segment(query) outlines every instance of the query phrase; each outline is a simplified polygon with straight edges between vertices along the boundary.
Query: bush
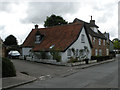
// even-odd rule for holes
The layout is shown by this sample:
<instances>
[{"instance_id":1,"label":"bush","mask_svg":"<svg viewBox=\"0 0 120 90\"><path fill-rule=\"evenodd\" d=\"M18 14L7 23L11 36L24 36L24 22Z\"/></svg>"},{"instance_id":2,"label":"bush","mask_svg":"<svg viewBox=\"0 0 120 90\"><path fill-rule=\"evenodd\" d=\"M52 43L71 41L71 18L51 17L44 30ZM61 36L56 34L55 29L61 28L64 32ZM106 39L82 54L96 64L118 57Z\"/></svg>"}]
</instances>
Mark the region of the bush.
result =
<instances>
[{"instance_id":1,"label":"bush","mask_svg":"<svg viewBox=\"0 0 120 90\"><path fill-rule=\"evenodd\" d=\"M110 54L111 57L116 57L116 53L113 51L111 51Z\"/></svg>"},{"instance_id":2,"label":"bush","mask_svg":"<svg viewBox=\"0 0 120 90\"><path fill-rule=\"evenodd\" d=\"M16 71L14 66L12 62L7 58L2 58L2 77L11 77L16 76Z\"/></svg>"},{"instance_id":3,"label":"bush","mask_svg":"<svg viewBox=\"0 0 120 90\"><path fill-rule=\"evenodd\" d=\"M46 52L42 51L41 53L40 51L41 59L48 59L48 56Z\"/></svg>"},{"instance_id":4,"label":"bush","mask_svg":"<svg viewBox=\"0 0 120 90\"><path fill-rule=\"evenodd\" d=\"M61 58L59 50L56 50L55 52L54 48L50 50L50 54L54 57L52 58L58 62L62 61L61 60Z\"/></svg>"},{"instance_id":5,"label":"bush","mask_svg":"<svg viewBox=\"0 0 120 90\"><path fill-rule=\"evenodd\" d=\"M59 54L55 54L54 59L58 62L62 61L61 60L61 56Z\"/></svg>"}]
</instances>

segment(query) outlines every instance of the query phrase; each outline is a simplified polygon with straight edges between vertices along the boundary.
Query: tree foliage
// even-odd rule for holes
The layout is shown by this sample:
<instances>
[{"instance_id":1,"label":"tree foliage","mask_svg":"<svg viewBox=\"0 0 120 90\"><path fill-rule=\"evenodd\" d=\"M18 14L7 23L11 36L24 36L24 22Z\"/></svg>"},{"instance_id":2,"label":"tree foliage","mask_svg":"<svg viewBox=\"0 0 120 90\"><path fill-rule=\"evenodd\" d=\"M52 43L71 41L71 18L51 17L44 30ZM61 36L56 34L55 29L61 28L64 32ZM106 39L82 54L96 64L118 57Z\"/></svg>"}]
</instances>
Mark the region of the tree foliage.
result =
<instances>
[{"instance_id":1,"label":"tree foliage","mask_svg":"<svg viewBox=\"0 0 120 90\"><path fill-rule=\"evenodd\" d=\"M15 67L11 61L7 58L2 58L2 77L11 77L16 76L16 72Z\"/></svg>"},{"instance_id":2,"label":"tree foliage","mask_svg":"<svg viewBox=\"0 0 120 90\"><path fill-rule=\"evenodd\" d=\"M7 37L6 38L4 42L4 44L8 46L13 45L17 45L18 44L17 41L16 37L12 36L14 35L10 35Z\"/></svg>"},{"instance_id":3,"label":"tree foliage","mask_svg":"<svg viewBox=\"0 0 120 90\"><path fill-rule=\"evenodd\" d=\"M64 20L61 16L57 16L53 14L49 17L47 16L46 22L45 20L44 23L44 27L49 27L59 25L67 24L68 22Z\"/></svg>"},{"instance_id":4,"label":"tree foliage","mask_svg":"<svg viewBox=\"0 0 120 90\"><path fill-rule=\"evenodd\" d=\"M115 38L114 40L113 38L114 49L120 49L120 40Z\"/></svg>"}]
</instances>

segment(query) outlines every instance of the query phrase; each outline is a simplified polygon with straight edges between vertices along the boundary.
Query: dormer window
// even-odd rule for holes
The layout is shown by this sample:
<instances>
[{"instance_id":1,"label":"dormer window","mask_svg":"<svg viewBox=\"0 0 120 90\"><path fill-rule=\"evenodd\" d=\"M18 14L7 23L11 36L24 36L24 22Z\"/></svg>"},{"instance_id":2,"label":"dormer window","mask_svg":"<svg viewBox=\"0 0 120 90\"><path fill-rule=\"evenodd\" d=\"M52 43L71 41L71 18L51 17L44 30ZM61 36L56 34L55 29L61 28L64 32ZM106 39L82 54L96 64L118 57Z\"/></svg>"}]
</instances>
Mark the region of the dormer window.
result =
<instances>
[{"instance_id":1,"label":"dormer window","mask_svg":"<svg viewBox=\"0 0 120 90\"><path fill-rule=\"evenodd\" d=\"M49 47L50 49L54 48L55 45L53 45Z\"/></svg>"},{"instance_id":2,"label":"dormer window","mask_svg":"<svg viewBox=\"0 0 120 90\"><path fill-rule=\"evenodd\" d=\"M37 34L35 43L40 43L41 39L41 37L42 36L38 35Z\"/></svg>"},{"instance_id":3,"label":"dormer window","mask_svg":"<svg viewBox=\"0 0 120 90\"><path fill-rule=\"evenodd\" d=\"M39 30L38 29L36 33L35 36L36 34L35 39L35 43L40 43L44 36L44 35L41 34Z\"/></svg>"}]
</instances>

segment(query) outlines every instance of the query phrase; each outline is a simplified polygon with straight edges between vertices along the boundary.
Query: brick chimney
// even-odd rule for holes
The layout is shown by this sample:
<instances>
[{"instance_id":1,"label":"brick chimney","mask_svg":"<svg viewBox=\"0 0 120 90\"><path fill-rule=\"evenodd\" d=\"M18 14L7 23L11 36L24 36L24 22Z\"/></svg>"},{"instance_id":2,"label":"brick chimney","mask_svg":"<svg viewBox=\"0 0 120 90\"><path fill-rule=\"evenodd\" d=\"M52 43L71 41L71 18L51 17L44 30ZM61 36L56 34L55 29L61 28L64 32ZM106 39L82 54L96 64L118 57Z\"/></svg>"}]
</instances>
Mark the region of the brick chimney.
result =
<instances>
[{"instance_id":1,"label":"brick chimney","mask_svg":"<svg viewBox=\"0 0 120 90\"><path fill-rule=\"evenodd\" d=\"M90 24L93 25L95 25L95 20L92 20L92 15L91 17Z\"/></svg>"},{"instance_id":2,"label":"brick chimney","mask_svg":"<svg viewBox=\"0 0 120 90\"><path fill-rule=\"evenodd\" d=\"M38 25L36 23L35 28L36 29L38 29Z\"/></svg>"}]
</instances>

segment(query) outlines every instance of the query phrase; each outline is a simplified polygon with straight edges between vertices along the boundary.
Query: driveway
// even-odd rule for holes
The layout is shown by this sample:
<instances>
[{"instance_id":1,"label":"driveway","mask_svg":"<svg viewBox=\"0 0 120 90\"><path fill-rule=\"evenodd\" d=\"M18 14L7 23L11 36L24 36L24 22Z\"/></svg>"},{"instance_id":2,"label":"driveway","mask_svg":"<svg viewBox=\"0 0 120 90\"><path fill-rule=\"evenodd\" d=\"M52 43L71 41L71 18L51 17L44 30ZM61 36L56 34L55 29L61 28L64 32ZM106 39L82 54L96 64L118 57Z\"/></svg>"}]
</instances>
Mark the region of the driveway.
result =
<instances>
[{"instance_id":1,"label":"driveway","mask_svg":"<svg viewBox=\"0 0 120 90\"><path fill-rule=\"evenodd\" d=\"M15 66L16 70L17 71L21 72L25 72L29 74L31 76L39 78L39 77L44 76L48 76L52 77L59 76L68 72L71 72L69 71L73 68L72 67L60 66L52 65L48 64L44 64L40 63L27 61L23 60L14 59L12 60L11 60Z\"/></svg>"}]
</instances>

